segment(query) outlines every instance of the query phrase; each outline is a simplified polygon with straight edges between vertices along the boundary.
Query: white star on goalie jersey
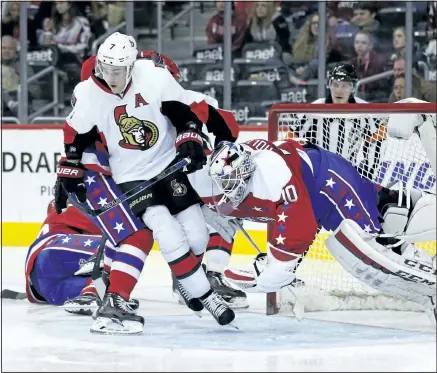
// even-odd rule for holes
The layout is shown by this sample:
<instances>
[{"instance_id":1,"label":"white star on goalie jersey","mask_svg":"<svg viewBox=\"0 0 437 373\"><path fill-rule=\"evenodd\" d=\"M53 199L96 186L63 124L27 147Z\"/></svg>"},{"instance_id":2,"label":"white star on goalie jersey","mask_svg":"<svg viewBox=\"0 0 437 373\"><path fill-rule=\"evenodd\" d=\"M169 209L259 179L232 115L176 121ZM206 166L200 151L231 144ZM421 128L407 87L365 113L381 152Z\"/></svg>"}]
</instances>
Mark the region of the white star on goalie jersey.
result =
<instances>
[{"instance_id":1,"label":"white star on goalie jersey","mask_svg":"<svg viewBox=\"0 0 437 373\"><path fill-rule=\"evenodd\" d=\"M336 184L336 181L335 183L331 177L329 180L326 180L326 186L328 186L332 188L333 188L334 184Z\"/></svg>"},{"instance_id":2,"label":"white star on goalie jersey","mask_svg":"<svg viewBox=\"0 0 437 373\"><path fill-rule=\"evenodd\" d=\"M87 183L89 184L87 185L90 185L95 182L94 178L96 177L94 176L88 176L85 181Z\"/></svg>"},{"instance_id":3,"label":"white star on goalie jersey","mask_svg":"<svg viewBox=\"0 0 437 373\"><path fill-rule=\"evenodd\" d=\"M280 222L282 221L285 222L285 219L289 216L285 215L285 214L283 211L282 213L278 215L279 220L277 221Z\"/></svg>"},{"instance_id":4,"label":"white star on goalie jersey","mask_svg":"<svg viewBox=\"0 0 437 373\"><path fill-rule=\"evenodd\" d=\"M107 200L107 198L100 198L99 202L98 203L101 207L102 205L102 207L108 203Z\"/></svg>"},{"instance_id":5,"label":"white star on goalie jersey","mask_svg":"<svg viewBox=\"0 0 437 373\"><path fill-rule=\"evenodd\" d=\"M280 244L284 244L285 238L286 237L282 237L281 234L277 237L276 236L276 240L278 245Z\"/></svg>"},{"instance_id":6,"label":"white star on goalie jersey","mask_svg":"<svg viewBox=\"0 0 437 373\"><path fill-rule=\"evenodd\" d=\"M69 236L65 237L62 241L64 243L68 243L70 241L71 237L67 237Z\"/></svg>"},{"instance_id":7,"label":"white star on goalie jersey","mask_svg":"<svg viewBox=\"0 0 437 373\"><path fill-rule=\"evenodd\" d=\"M353 203L352 199L348 200L350 199L346 199L346 204L343 206L348 207L349 210L356 205L353 204Z\"/></svg>"},{"instance_id":8,"label":"white star on goalie jersey","mask_svg":"<svg viewBox=\"0 0 437 373\"><path fill-rule=\"evenodd\" d=\"M366 225L365 223L364 228L365 226L364 231L367 233L371 233L372 230L371 229L370 225Z\"/></svg>"},{"instance_id":9,"label":"white star on goalie jersey","mask_svg":"<svg viewBox=\"0 0 437 373\"><path fill-rule=\"evenodd\" d=\"M117 233L120 233L120 231L125 230L123 226L123 223L116 223L116 227L115 225L114 229L117 230Z\"/></svg>"},{"instance_id":10,"label":"white star on goalie jersey","mask_svg":"<svg viewBox=\"0 0 437 373\"><path fill-rule=\"evenodd\" d=\"M90 239L89 239L88 240L84 242L84 246L86 247L87 246L91 246L91 243L94 241Z\"/></svg>"},{"instance_id":11,"label":"white star on goalie jersey","mask_svg":"<svg viewBox=\"0 0 437 373\"><path fill-rule=\"evenodd\" d=\"M256 211L261 212L262 210L263 209L256 206L253 206L253 209Z\"/></svg>"}]
</instances>

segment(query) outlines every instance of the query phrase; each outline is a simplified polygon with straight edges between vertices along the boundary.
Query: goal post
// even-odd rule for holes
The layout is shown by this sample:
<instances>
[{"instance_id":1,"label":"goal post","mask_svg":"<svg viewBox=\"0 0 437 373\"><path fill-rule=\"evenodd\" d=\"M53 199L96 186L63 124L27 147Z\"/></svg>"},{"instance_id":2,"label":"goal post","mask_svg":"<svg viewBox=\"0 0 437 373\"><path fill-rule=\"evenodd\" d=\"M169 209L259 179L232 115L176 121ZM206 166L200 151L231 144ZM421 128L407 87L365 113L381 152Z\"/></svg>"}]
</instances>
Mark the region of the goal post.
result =
<instances>
[{"instance_id":1,"label":"goal post","mask_svg":"<svg viewBox=\"0 0 437 373\"><path fill-rule=\"evenodd\" d=\"M388 137L386 125L391 114L397 114L401 121L409 121L414 114L436 115L436 103L394 103L392 104L281 104L273 105L269 112L268 131L268 140L275 141L293 138L298 141L308 141L337 154L348 160L362 176L384 187L398 189L400 182L403 188L417 188L423 190L436 190L436 178L417 133L407 140ZM306 311L377 309L408 310L421 310L417 305L384 295L358 281L347 273L328 251L324 243L330 233L322 230L317 236L296 271L298 285L292 289L304 304ZM267 294L267 314L274 314L286 309L290 303L287 287L276 293ZM436 240L415 244L435 256Z\"/></svg>"}]
</instances>

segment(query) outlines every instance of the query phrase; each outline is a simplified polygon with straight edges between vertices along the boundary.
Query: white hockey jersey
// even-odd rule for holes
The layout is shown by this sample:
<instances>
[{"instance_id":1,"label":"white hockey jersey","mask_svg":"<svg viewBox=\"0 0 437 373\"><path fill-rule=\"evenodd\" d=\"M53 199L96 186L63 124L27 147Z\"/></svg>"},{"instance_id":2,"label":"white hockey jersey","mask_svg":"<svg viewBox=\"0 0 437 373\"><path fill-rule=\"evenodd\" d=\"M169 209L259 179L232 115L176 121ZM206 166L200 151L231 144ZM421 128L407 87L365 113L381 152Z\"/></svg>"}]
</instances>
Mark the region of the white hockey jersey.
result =
<instances>
[{"instance_id":1,"label":"white hockey jersey","mask_svg":"<svg viewBox=\"0 0 437 373\"><path fill-rule=\"evenodd\" d=\"M123 97L114 94L93 76L75 87L74 94L75 106L66 120L71 127L80 134L88 133L95 125L103 134L108 147L109 155L109 165L116 183L121 183L129 181L149 179L164 170L175 157L176 153L174 145L176 134L176 130L170 121L160 111L162 101L180 101L188 105L192 103L206 100L203 94L183 89L166 69L156 66L151 60L138 60L134 65L131 82L128 86Z\"/></svg>"}]
</instances>

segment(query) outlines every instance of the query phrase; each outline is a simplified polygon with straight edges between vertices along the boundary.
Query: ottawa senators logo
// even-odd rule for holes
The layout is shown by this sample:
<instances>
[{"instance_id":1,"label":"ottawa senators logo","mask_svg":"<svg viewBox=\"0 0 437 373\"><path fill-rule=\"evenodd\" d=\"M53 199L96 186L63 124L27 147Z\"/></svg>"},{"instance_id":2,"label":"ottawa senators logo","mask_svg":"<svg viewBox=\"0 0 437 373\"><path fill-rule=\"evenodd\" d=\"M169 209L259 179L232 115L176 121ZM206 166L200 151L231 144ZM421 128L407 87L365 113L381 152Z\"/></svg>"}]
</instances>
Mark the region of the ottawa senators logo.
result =
<instances>
[{"instance_id":1,"label":"ottawa senators logo","mask_svg":"<svg viewBox=\"0 0 437 373\"><path fill-rule=\"evenodd\" d=\"M144 151L149 149L155 145L159 136L159 131L156 125L150 121L142 120L132 116L128 116L125 105L114 108L114 117L117 124L124 139L119 141L119 145L124 148Z\"/></svg>"},{"instance_id":2,"label":"ottawa senators logo","mask_svg":"<svg viewBox=\"0 0 437 373\"><path fill-rule=\"evenodd\" d=\"M184 184L180 183L175 179L171 181L171 185L173 189L173 196L181 196L185 195L187 191L187 187Z\"/></svg>"}]
</instances>

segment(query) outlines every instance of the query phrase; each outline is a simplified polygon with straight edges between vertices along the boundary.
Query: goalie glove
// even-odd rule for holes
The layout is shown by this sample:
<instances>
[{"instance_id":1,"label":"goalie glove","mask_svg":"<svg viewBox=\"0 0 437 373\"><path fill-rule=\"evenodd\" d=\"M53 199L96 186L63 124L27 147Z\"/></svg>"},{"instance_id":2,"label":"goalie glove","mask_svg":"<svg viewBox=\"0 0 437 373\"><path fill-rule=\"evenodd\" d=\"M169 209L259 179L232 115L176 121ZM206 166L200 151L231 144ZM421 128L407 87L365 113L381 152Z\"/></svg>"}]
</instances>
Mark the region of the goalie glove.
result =
<instances>
[{"instance_id":1,"label":"goalie glove","mask_svg":"<svg viewBox=\"0 0 437 373\"><path fill-rule=\"evenodd\" d=\"M286 261L280 261L270 254L262 253L258 254L254 262L250 267L236 268L229 268L224 271L225 276L231 283L245 291L252 292L258 292L271 293L279 291L282 288L296 282L295 271L298 265L301 255L293 255L293 259Z\"/></svg>"},{"instance_id":2,"label":"goalie glove","mask_svg":"<svg viewBox=\"0 0 437 373\"><path fill-rule=\"evenodd\" d=\"M206 223L216 230L219 235L226 241L231 244L238 228L233 222L234 218L221 215L209 208L205 205L203 205L202 210L204 217Z\"/></svg>"}]
</instances>

